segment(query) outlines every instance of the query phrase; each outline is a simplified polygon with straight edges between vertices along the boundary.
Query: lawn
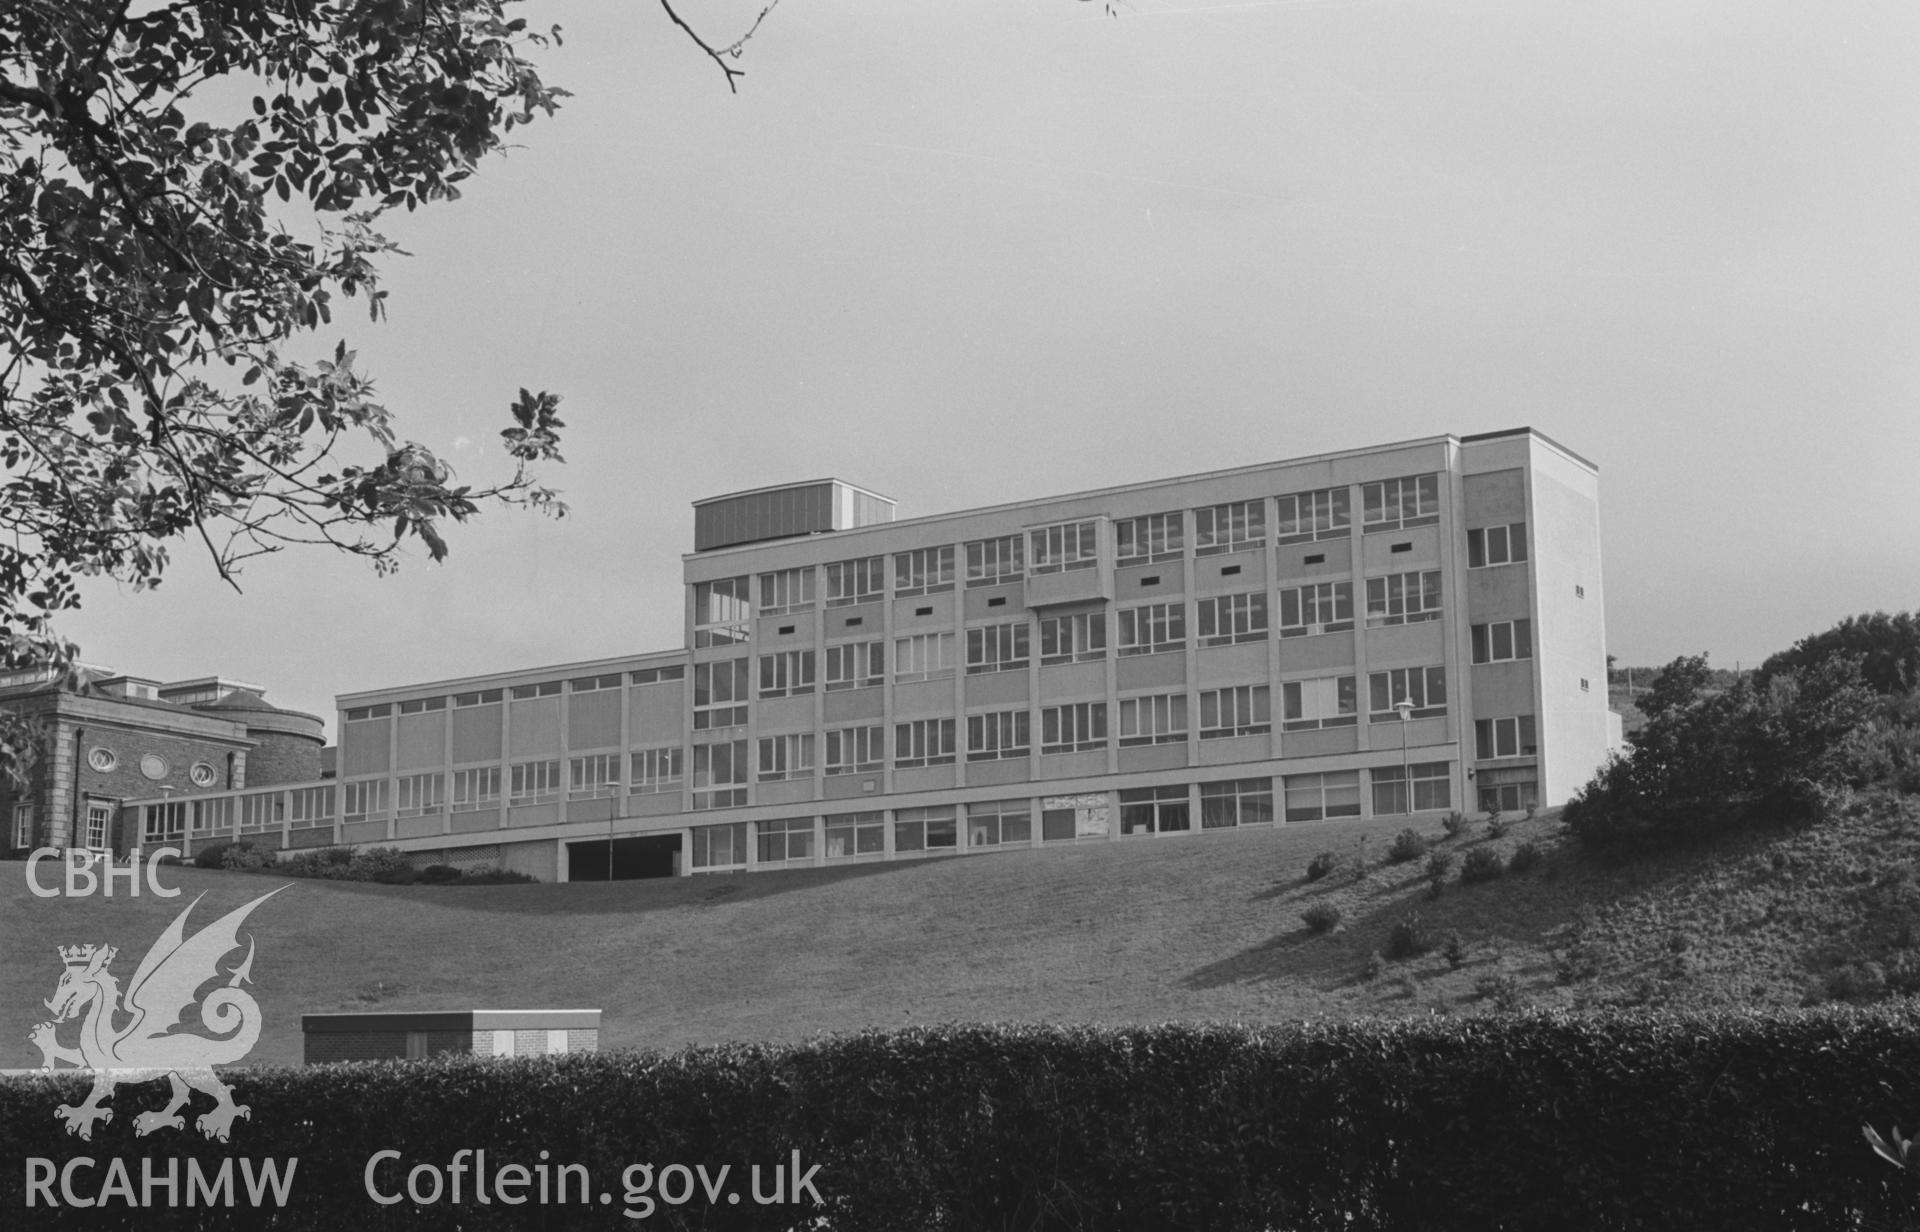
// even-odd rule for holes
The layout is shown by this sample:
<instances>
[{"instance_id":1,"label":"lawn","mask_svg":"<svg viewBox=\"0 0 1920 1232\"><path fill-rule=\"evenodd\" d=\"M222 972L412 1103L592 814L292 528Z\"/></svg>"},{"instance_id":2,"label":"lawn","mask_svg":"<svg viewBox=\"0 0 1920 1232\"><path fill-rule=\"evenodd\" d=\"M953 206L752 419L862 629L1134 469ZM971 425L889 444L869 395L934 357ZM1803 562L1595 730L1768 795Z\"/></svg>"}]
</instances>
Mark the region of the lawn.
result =
<instances>
[{"instance_id":1,"label":"lawn","mask_svg":"<svg viewBox=\"0 0 1920 1232\"><path fill-rule=\"evenodd\" d=\"M125 980L162 928L198 893L197 924L281 884L291 885L253 915L255 989L267 1021L252 1061L298 1064L304 1012L589 1006L604 1010L602 1047L673 1048L714 1040L798 1040L819 1032L959 1020L1136 1023L1171 1019L1273 1021L1370 1013L1486 1012L1485 977L1506 976L1523 1001L1560 1005L1608 998L1796 1002L1805 990L1808 947L1857 891L1849 874L1808 876L1807 869L1858 862L1831 831L1797 857L1800 876L1782 877L1772 851L1816 836L1761 839L1619 869L1590 863L1560 840L1558 821L1546 815L1490 839L1483 822L1451 840L1433 820L1417 826L1456 857L1456 874L1438 901L1428 898L1423 861L1390 864L1385 852L1405 820L1317 823L854 867L601 884L442 887L341 884L182 868L162 871L181 898L34 899L17 864L1 867L0 1068L38 1064L27 1038L61 972L55 947L91 941L120 947L114 968ZM1411 910L1435 939L1457 931L1466 952L1457 970L1438 951L1368 974L1369 956ZM1476 845L1507 852L1529 838L1548 853L1539 868L1477 886L1458 883L1458 860ZM1330 936L1310 934L1300 913L1319 901L1337 904L1345 918ZM1343 855L1343 866L1317 882L1304 879L1307 863L1324 849ZM1592 956L1599 980L1564 980L1568 949ZM1673 958L1674 935L1685 935L1686 956Z\"/></svg>"}]
</instances>

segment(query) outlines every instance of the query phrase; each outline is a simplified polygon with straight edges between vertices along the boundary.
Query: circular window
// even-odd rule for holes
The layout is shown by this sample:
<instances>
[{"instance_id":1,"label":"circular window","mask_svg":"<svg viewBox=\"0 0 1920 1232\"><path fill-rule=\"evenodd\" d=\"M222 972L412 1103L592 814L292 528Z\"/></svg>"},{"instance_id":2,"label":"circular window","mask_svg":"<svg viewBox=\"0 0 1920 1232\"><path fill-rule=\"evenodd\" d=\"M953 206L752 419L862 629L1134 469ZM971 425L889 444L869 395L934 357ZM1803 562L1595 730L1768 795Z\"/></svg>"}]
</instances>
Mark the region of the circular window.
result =
<instances>
[{"instance_id":1,"label":"circular window","mask_svg":"<svg viewBox=\"0 0 1920 1232\"><path fill-rule=\"evenodd\" d=\"M157 755L149 754L142 757L140 763L140 771L147 779L158 780L166 777L169 771L169 766L165 759Z\"/></svg>"},{"instance_id":2,"label":"circular window","mask_svg":"<svg viewBox=\"0 0 1920 1232\"><path fill-rule=\"evenodd\" d=\"M213 766L204 762L200 762L193 765L189 772L190 781L195 785L203 788L212 786L216 779L216 772Z\"/></svg>"},{"instance_id":3,"label":"circular window","mask_svg":"<svg viewBox=\"0 0 1920 1232\"><path fill-rule=\"evenodd\" d=\"M105 772L111 772L117 765L117 757L112 750L102 747L97 747L90 750L87 756L89 766L96 771Z\"/></svg>"}]
</instances>

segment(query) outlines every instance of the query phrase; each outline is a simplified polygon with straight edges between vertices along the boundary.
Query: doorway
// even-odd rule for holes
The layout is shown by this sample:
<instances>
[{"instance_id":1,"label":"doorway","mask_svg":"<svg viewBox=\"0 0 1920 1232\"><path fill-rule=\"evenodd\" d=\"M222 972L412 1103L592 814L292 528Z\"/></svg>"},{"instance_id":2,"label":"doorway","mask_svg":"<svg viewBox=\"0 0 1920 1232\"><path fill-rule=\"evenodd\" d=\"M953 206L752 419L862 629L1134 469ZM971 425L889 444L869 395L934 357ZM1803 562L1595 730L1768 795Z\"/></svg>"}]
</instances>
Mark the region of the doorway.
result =
<instances>
[{"instance_id":1,"label":"doorway","mask_svg":"<svg viewBox=\"0 0 1920 1232\"><path fill-rule=\"evenodd\" d=\"M677 833L568 843L568 881L573 882L609 881L671 877L677 875L681 857L681 839Z\"/></svg>"}]
</instances>

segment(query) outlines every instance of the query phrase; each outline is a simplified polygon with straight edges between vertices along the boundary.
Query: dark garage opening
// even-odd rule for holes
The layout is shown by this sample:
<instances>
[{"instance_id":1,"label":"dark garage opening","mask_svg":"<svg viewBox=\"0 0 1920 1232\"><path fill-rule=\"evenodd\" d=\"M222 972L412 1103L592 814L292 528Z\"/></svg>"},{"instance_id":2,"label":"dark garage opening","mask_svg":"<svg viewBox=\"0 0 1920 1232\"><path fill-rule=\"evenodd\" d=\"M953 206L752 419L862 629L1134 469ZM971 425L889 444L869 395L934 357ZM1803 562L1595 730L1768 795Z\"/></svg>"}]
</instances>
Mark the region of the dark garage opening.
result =
<instances>
[{"instance_id":1,"label":"dark garage opening","mask_svg":"<svg viewBox=\"0 0 1920 1232\"><path fill-rule=\"evenodd\" d=\"M670 834L590 841L568 843L568 881L583 882L671 877L676 875L680 852L680 835Z\"/></svg>"}]
</instances>

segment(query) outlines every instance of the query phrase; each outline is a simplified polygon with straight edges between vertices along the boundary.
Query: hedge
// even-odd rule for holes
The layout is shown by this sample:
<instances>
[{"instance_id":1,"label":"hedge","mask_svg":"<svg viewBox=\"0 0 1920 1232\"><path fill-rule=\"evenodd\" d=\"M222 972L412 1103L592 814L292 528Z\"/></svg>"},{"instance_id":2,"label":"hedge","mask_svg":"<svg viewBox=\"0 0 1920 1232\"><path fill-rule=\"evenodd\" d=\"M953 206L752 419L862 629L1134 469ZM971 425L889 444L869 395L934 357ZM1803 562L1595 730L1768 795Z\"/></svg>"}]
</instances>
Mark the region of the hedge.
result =
<instances>
[{"instance_id":1,"label":"hedge","mask_svg":"<svg viewBox=\"0 0 1920 1232\"><path fill-rule=\"evenodd\" d=\"M1261 1229L1281 1232L1395 1230L1828 1229L1914 1226L1920 1182L1874 1156L1860 1127L1920 1129L1920 1010L1881 1007L1734 1015L1501 1015L1271 1027L1173 1025L1132 1029L962 1026L842 1036L795 1046L721 1046L672 1054L614 1053L516 1061L473 1059L230 1071L237 1098L253 1110L225 1146L177 1131L136 1139L132 1116L164 1101L160 1083L123 1087L112 1100L118 1114L86 1145L66 1135L51 1109L84 1093L77 1076L0 1083L0 1205L12 1227L467 1229L645 1227L732 1229ZM210 1175L226 1157L299 1159L285 1209L24 1209L26 1157L98 1160L80 1193L97 1192L107 1157L126 1158L136 1185L142 1155L192 1157ZM372 1202L362 1175L377 1150L400 1150L402 1164L380 1173L382 1192L399 1191L406 1167L447 1164L461 1147L487 1149L488 1165L580 1162L613 1204L502 1206ZM731 1165L727 1188L747 1193L746 1165L786 1163L797 1149L826 1208L693 1201L658 1205L643 1223L623 1217L622 1171L629 1163Z\"/></svg>"}]
</instances>

